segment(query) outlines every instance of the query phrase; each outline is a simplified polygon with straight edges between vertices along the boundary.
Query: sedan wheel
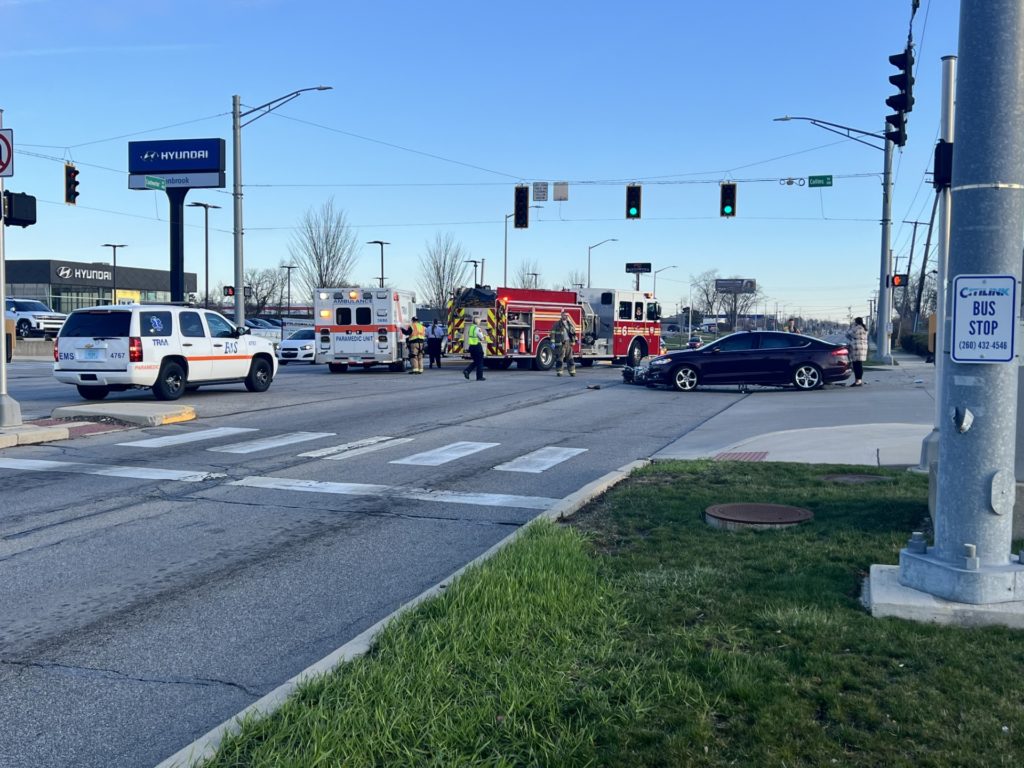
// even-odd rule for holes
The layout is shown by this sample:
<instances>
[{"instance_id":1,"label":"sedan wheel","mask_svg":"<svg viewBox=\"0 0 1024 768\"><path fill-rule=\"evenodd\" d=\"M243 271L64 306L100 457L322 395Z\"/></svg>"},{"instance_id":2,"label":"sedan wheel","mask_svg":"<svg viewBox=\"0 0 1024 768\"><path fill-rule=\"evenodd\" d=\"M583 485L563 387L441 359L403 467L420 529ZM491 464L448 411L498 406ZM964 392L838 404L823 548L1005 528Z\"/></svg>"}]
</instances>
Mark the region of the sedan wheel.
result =
<instances>
[{"instance_id":1,"label":"sedan wheel","mask_svg":"<svg viewBox=\"0 0 1024 768\"><path fill-rule=\"evenodd\" d=\"M675 390L683 392L691 391L696 388L698 381L698 375L696 370L692 367L688 365L683 365L675 370L672 375L672 385Z\"/></svg>"},{"instance_id":2,"label":"sedan wheel","mask_svg":"<svg viewBox=\"0 0 1024 768\"><path fill-rule=\"evenodd\" d=\"M807 363L799 366L795 369L793 376L793 383L796 388L803 390L812 390L818 388L822 383L822 375L820 370L815 365Z\"/></svg>"}]
</instances>

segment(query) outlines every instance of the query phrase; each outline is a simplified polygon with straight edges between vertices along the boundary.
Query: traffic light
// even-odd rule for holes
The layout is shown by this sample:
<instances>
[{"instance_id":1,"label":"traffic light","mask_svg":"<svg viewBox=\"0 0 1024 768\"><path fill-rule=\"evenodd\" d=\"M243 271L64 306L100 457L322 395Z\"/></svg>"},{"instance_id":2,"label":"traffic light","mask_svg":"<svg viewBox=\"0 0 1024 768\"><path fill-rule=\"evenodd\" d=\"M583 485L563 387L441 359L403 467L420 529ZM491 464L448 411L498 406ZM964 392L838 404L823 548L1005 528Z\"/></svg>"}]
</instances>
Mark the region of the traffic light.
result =
<instances>
[{"instance_id":1,"label":"traffic light","mask_svg":"<svg viewBox=\"0 0 1024 768\"><path fill-rule=\"evenodd\" d=\"M891 275L891 285L893 288L909 286L908 285L909 274L905 273Z\"/></svg>"},{"instance_id":2,"label":"traffic light","mask_svg":"<svg viewBox=\"0 0 1024 768\"><path fill-rule=\"evenodd\" d=\"M626 219L641 219L642 188L641 185L631 184L626 186Z\"/></svg>"},{"instance_id":3,"label":"traffic light","mask_svg":"<svg viewBox=\"0 0 1024 768\"><path fill-rule=\"evenodd\" d=\"M514 195L514 224L515 228L528 228L529 224L529 187L526 185L516 185Z\"/></svg>"},{"instance_id":4,"label":"traffic light","mask_svg":"<svg viewBox=\"0 0 1024 768\"><path fill-rule=\"evenodd\" d=\"M71 205L76 205L76 200L79 195L78 189L79 183L77 179L79 174L78 169L72 164L66 163L64 167L64 193L65 203Z\"/></svg>"},{"instance_id":5,"label":"traffic light","mask_svg":"<svg viewBox=\"0 0 1024 768\"><path fill-rule=\"evenodd\" d=\"M736 215L736 208L737 186L735 183L723 183L720 184L720 216L725 217L732 217Z\"/></svg>"},{"instance_id":6,"label":"traffic light","mask_svg":"<svg viewBox=\"0 0 1024 768\"><path fill-rule=\"evenodd\" d=\"M235 296L235 290L234 286L223 286L223 295L226 297L231 297Z\"/></svg>"},{"instance_id":7,"label":"traffic light","mask_svg":"<svg viewBox=\"0 0 1024 768\"><path fill-rule=\"evenodd\" d=\"M887 126L885 137L898 146L904 146L907 138L905 128L906 116L912 109L914 102L912 91L914 80L912 71L914 62L913 53L909 45L904 52L889 56L890 63L898 69L898 73L889 77L889 81L898 89L898 93L889 96L886 100L886 105L893 109L895 114L887 116L886 120Z\"/></svg>"},{"instance_id":8,"label":"traffic light","mask_svg":"<svg viewBox=\"0 0 1024 768\"><path fill-rule=\"evenodd\" d=\"M36 200L34 196L22 193L16 193L5 190L3 194L3 223L7 226L18 226L25 227L36 224Z\"/></svg>"}]
</instances>

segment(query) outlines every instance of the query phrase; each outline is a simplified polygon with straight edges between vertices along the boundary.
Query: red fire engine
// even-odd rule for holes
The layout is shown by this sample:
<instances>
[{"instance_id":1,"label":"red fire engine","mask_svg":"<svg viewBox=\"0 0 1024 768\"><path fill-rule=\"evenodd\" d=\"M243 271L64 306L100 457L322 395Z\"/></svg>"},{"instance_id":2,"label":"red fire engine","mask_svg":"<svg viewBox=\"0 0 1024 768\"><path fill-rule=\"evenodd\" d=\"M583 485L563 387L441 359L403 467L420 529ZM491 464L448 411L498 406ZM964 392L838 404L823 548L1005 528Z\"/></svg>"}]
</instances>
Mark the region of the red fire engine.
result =
<instances>
[{"instance_id":1,"label":"red fire engine","mask_svg":"<svg viewBox=\"0 0 1024 768\"><path fill-rule=\"evenodd\" d=\"M660 306L650 293L616 289L553 290L478 287L458 290L448 304L449 353L466 354L465 327L472 318L487 332L488 340L485 359L489 367L509 367L514 360L519 368L549 370L554 365L555 351L549 332L564 308L578 330L574 351L577 360L586 367L600 360L637 364L643 356L660 353Z\"/></svg>"}]
</instances>

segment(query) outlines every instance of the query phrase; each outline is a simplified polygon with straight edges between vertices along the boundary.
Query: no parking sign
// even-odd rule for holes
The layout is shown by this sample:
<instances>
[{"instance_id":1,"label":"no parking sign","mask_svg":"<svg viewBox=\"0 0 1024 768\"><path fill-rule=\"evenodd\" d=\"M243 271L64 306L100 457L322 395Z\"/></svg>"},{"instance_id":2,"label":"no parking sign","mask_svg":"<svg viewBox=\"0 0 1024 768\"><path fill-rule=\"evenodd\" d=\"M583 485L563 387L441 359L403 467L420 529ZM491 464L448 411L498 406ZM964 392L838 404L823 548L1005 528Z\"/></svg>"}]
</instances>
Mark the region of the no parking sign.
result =
<instances>
[{"instance_id":1,"label":"no parking sign","mask_svg":"<svg viewBox=\"0 0 1024 768\"><path fill-rule=\"evenodd\" d=\"M0 177L9 177L13 176L13 129L0 129Z\"/></svg>"},{"instance_id":2,"label":"no parking sign","mask_svg":"<svg viewBox=\"0 0 1024 768\"><path fill-rule=\"evenodd\" d=\"M1015 357L1015 335L1017 312L1017 281L1013 275L959 275L954 278L951 359L959 363L1004 363L1013 362Z\"/></svg>"}]
</instances>

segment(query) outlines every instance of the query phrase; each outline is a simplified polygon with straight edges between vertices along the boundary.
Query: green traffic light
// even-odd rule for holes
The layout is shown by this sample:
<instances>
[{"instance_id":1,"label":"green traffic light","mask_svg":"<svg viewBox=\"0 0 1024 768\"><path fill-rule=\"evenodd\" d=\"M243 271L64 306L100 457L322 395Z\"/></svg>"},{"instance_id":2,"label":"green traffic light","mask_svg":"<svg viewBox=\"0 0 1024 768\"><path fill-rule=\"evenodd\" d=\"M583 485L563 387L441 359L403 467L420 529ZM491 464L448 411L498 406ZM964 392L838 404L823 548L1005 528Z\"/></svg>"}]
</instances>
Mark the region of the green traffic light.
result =
<instances>
[{"instance_id":1,"label":"green traffic light","mask_svg":"<svg viewBox=\"0 0 1024 768\"><path fill-rule=\"evenodd\" d=\"M636 207L631 207L629 210L629 215L634 217L637 215L638 211Z\"/></svg>"},{"instance_id":2,"label":"green traffic light","mask_svg":"<svg viewBox=\"0 0 1024 768\"><path fill-rule=\"evenodd\" d=\"M726 214L730 214L734 211L731 205L725 205L723 208L723 212Z\"/></svg>"}]
</instances>

